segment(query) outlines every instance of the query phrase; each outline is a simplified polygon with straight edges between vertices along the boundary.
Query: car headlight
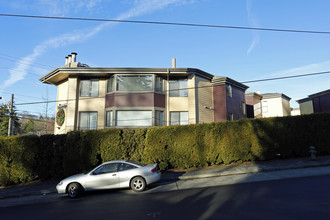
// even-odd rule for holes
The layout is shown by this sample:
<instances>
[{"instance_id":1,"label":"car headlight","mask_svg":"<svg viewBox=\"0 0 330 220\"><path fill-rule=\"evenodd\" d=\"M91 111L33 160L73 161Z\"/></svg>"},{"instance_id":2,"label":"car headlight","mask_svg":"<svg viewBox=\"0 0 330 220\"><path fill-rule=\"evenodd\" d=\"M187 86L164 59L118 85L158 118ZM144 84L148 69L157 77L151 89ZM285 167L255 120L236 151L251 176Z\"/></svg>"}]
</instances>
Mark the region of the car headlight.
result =
<instances>
[{"instance_id":1,"label":"car headlight","mask_svg":"<svg viewBox=\"0 0 330 220\"><path fill-rule=\"evenodd\" d=\"M58 183L58 186L64 185L63 184L62 180L61 182Z\"/></svg>"}]
</instances>

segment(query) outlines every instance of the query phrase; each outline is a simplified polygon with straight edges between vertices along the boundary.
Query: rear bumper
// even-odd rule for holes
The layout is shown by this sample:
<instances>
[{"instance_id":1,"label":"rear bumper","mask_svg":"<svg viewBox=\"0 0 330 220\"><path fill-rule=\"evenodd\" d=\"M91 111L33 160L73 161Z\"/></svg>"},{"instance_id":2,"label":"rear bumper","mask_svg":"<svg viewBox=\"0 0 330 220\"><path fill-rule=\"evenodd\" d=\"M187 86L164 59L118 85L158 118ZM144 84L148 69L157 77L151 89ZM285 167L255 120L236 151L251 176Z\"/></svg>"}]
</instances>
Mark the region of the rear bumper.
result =
<instances>
[{"instance_id":1,"label":"rear bumper","mask_svg":"<svg viewBox=\"0 0 330 220\"><path fill-rule=\"evenodd\" d=\"M151 174L147 176L146 175L146 180L147 184L150 184L156 182L160 180L161 174L160 172L155 172Z\"/></svg>"}]
</instances>

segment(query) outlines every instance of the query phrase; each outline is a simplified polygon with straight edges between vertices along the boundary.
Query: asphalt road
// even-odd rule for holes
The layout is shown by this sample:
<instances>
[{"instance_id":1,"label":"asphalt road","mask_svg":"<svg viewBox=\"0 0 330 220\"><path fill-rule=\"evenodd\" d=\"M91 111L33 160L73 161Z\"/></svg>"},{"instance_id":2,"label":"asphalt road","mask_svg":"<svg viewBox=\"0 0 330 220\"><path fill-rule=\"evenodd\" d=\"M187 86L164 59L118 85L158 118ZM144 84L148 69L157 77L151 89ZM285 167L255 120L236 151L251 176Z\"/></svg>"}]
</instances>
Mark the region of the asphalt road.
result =
<instances>
[{"instance_id":1,"label":"asphalt road","mask_svg":"<svg viewBox=\"0 0 330 220\"><path fill-rule=\"evenodd\" d=\"M89 193L83 197L78 199L70 199L64 196L53 195L54 198L45 203L0 208L0 219L7 219L118 219L291 219L330 219L330 193L329 189L330 175L325 176L318 176L238 184L204 188L164 192L146 193L139 194L133 193L129 190L117 190L102 192Z\"/></svg>"}]
</instances>

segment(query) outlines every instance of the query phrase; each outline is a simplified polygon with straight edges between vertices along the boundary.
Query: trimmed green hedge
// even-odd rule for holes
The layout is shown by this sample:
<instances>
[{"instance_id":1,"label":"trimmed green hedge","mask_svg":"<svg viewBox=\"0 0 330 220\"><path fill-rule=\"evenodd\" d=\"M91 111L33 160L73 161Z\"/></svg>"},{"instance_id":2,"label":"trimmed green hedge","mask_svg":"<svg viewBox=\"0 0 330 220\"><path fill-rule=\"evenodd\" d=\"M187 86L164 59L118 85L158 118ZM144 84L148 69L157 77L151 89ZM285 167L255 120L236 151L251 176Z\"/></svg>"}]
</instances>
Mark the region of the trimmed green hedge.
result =
<instances>
[{"instance_id":1,"label":"trimmed green hedge","mask_svg":"<svg viewBox=\"0 0 330 220\"><path fill-rule=\"evenodd\" d=\"M0 137L0 185L9 185L38 179L43 180L62 178L80 172L86 171L103 162L116 159L128 159L145 163L158 163L161 169L178 168L201 167L216 164L228 164L234 162L239 162L261 160L270 160L276 158L300 157L309 155L309 146L316 146L318 155L330 154L330 113L276 118L257 119L253 120L247 119L236 121L182 126L152 127L148 129L112 129L76 132L70 132L64 135L25 136L5 137Z\"/></svg>"}]
</instances>

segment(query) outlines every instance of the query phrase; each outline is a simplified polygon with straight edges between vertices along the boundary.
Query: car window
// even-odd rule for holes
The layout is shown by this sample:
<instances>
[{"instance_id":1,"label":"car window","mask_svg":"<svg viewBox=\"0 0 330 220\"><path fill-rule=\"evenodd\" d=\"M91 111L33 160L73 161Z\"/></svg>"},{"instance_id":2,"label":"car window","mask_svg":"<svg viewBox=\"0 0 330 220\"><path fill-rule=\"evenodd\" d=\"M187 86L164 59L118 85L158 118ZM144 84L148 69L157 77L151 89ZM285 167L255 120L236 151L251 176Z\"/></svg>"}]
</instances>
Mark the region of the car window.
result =
<instances>
[{"instance_id":1,"label":"car window","mask_svg":"<svg viewBox=\"0 0 330 220\"><path fill-rule=\"evenodd\" d=\"M108 163L110 164L105 164L100 167L93 172L93 174L97 175L98 174L108 173L117 172L118 168L117 170L119 164L117 163Z\"/></svg>"},{"instance_id":2,"label":"car window","mask_svg":"<svg viewBox=\"0 0 330 220\"><path fill-rule=\"evenodd\" d=\"M124 171L137 168L136 166L129 164L125 163L121 163L118 168L118 171Z\"/></svg>"}]
</instances>

